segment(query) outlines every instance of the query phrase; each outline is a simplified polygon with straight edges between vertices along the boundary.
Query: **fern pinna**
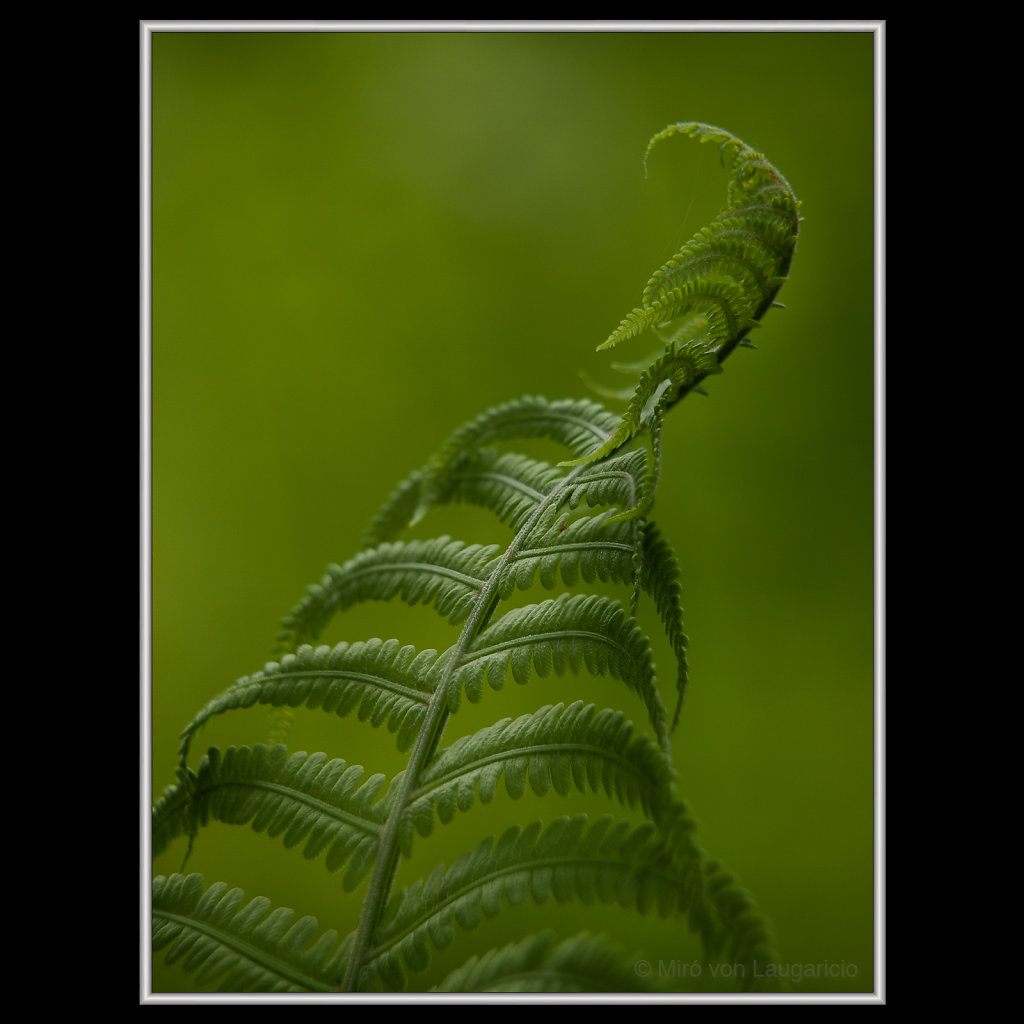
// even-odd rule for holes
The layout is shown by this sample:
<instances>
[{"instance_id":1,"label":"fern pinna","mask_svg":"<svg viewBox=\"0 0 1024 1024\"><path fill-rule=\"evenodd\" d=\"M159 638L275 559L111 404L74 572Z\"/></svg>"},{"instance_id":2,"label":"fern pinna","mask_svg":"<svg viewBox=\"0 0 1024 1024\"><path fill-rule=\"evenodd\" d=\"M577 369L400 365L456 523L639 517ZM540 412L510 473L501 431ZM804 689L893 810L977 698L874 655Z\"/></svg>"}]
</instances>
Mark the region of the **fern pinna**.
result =
<instances>
[{"instance_id":1,"label":"fern pinna","mask_svg":"<svg viewBox=\"0 0 1024 1024\"><path fill-rule=\"evenodd\" d=\"M224 991L317 992L419 991L416 974L464 931L524 900L609 903L683 920L699 934L708 960L735 965L731 975L748 987L771 984L773 955L765 923L734 878L699 848L686 806L677 795L669 741L688 683L676 557L650 517L662 467L662 426L667 411L705 381L761 322L788 274L799 225L798 204L787 182L765 158L723 130L695 122L666 127L647 147L678 133L717 145L729 178L727 208L650 277L640 301L599 349L636 337L655 339L654 355L623 370L634 377L618 414L593 401L528 397L490 409L458 430L430 461L400 485L373 520L361 553L330 569L286 618L280 640L282 656L213 698L182 732L177 778L153 809L152 843L154 854L212 821L253 826L340 873L343 887L364 893L358 919L322 933L317 921L189 873L155 878L152 895L153 947L195 973L197 985ZM468 958L436 991L627 991L644 987L629 958L597 933L564 937L545 932ZM283 708L306 706L389 730L408 761L392 779L323 754L290 753L283 744L208 750L196 767L189 762L194 738L211 717L258 703ZM561 817L512 827L402 889L395 884L399 862L417 856L417 839L499 793L596 791L620 802L629 815ZM619 680L642 701L648 721L638 728L620 711L584 702L561 703L460 736L457 726L462 703L485 701L488 688L583 672ZM431 606L460 630L455 643L440 652L377 639L316 646L329 619L358 602L395 599ZM402 539L404 531L437 508L459 501L485 507L511 532L511 540L484 547L450 538ZM650 641L636 620L640 602L651 602L677 660L671 713L657 687ZM509 450L515 442L535 437L562 445L565 459L553 464ZM516 591L562 591L525 605L508 601ZM590 591L596 581L622 585L622 601Z\"/></svg>"}]
</instances>

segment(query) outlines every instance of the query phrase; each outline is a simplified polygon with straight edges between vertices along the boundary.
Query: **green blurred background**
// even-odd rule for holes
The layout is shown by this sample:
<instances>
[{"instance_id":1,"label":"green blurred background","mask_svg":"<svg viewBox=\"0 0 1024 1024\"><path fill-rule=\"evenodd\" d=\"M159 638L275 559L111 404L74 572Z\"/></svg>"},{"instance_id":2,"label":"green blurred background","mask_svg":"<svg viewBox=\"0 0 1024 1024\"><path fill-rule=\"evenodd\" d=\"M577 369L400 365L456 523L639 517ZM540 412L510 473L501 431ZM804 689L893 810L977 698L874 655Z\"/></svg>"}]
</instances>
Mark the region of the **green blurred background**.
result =
<instances>
[{"instance_id":1,"label":"green blurred background","mask_svg":"<svg viewBox=\"0 0 1024 1024\"><path fill-rule=\"evenodd\" d=\"M693 681L674 749L682 792L699 822L702 845L736 871L771 918L784 964L843 965L843 977L805 978L794 992L872 991L873 978L873 467L873 193L874 37L868 32L833 32L155 33L152 38L152 763L154 796L172 782L178 731L208 698L268 660L280 620L329 563L355 554L366 522L401 477L424 461L456 427L489 406L524 394L586 397L579 370L615 384L595 347L639 300L646 277L722 207L727 183L713 148L675 138L653 152L646 180L641 163L648 137L674 121L699 120L724 127L767 155L794 187L805 219L791 277L751 350L739 350L707 390L674 409L667 428L665 467L655 517L679 553ZM312 915L343 933L354 926L355 903L335 876L252 830L219 826L202 832L187 868ZM604 929L653 960L692 962L700 953L680 926L608 908L547 906L514 909L439 958L424 987L472 952L537 927ZM389 737L355 721L298 711L287 743L391 773L402 763ZM450 859L495 830L542 814L611 809L597 797L479 806L418 847L427 864ZM393 635L418 646L443 648L455 635L426 610L376 604L345 614L326 641ZM466 726L581 696L639 713L615 687L587 679L536 682L488 697ZM266 742L269 712L263 707L216 721L197 745ZM424 530L490 542L503 537L485 518L459 510L430 516ZM189 989L188 976L154 963L154 991ZM730 989L706 975L665 980L673 988ZM157 873L179 870L183 843L156 860ZM671 700L671 656L658 645L666 701Z\"/></svg>"}]
</instances>

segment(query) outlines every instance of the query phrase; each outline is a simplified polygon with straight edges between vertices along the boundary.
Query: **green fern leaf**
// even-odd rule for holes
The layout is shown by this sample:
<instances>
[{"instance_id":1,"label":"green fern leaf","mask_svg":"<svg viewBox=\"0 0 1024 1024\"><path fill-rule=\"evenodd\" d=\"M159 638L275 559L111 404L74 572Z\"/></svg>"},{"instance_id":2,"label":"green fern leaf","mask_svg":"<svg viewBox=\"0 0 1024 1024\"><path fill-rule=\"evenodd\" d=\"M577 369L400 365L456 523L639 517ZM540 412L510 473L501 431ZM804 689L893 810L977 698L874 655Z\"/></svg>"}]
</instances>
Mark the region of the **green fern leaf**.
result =
<instances>
[{"instance_id":1,"label":"green fern leaf","mask_svg":"<svg viewBox=\"0 0 1024 1024\"><path fill-rule=\"evenodd\" d=\"M419 508L412 521L417 521L445 488L446 476L460 467L462 459L497 440L545 439L563 445L577 454L603 440L614 426L614 417L596 403L584 400L551 402L541 397L528 397L493 408L457 431L423 470L425 482Z\"/></svg>"},{"instance_id":2,"label":"green fern leaf","mask_svg":"<svg viewBox=\"0 0 1024 1024\"><path fill-rule=\"evenodd\" d=\"M447 976L433 991L444 992L573 993L602 992L649 992L633 968L639 956L627 957L623 950L603 936L581 933L555 945L552 932L543 932L472 958Z\"/></svg>"},{"instance_id":3,"label":"green fern leaf","mask_svg":"<svg viewBox=\"0 0 1024 1024\"><path fill-rule=\"evenodd\" d=\"M339 949L337 933L332 930L317 936L317 920L308 916L295 921L293 911L286 908L272 909L269 901L259 896L246 903L242 891L217 882L204 891L200 874L155 877L152 895L153 947L157 951L164 949L167 964L181 961L185 972L195 972L197 986L217 986L220 991L242 992L253 991L279 992L332 991L337 987Z\"/></svg>"},{"instance_id":4,"label":"green fern leaf","mask_svg":"<svg viewBox=\"0 0 1024 1024\"><path fill-rule=\"evenodd\" d=\"M677 661L677 703L672 724L673 730L678 722L688 683L687 637L683 630L683 619L678 564L674 553L654 524L648 523L645 527L642 548L642 568L638 575L639 587L652 598Z\"/></svg>"},{"instance_id":5,"label":"green fern leaf","mask_svg":"<svg viewBox=\"0 0 1024 1024\"><path fill-rule=\"evenodd\" d=\"M645 703L654 732L664 749L669 747L664 707L656 686L652 656L645 635L618 602L595 595L562 595L555 599L509 611L481 633L450 674L448 697L450 709L456 710L462 691L472 703L481 700L485 680L495 691L504 687L508 675L522 685L535 676L577 674L584 669L595 676L608 675L621 681ZM435 675L445 670L444 657L435 665Z\"/></svg>"},{"instance_id":6,"label":"green fern leaf","mask_svg":"<svg viewBox=\"0 0 1024 1024\"><path fill-rule=\"evenodd\" d=\"M278 637L279 644L294 647L317 640L335 612L359 602L371 600L387 601L398 597L410 605L423 604L432 605L454 625L464 621L488 573L488 565L501 551L497 545L469 545L444 536L432 540L382 544L353 558L343 566L331 565L318 586L311 587L305 599L295 607L284 623L284 630Z\"/></svg>"},{"instance_id":7,"label":"green fern leaf","mask_svg":"<svg viewBox=\"0 0 1024 1024\"><path fill-rule=\"evenodd\" d=\"M623 509L632 509L639 505L648 475L648 455L644 448L616 454L615 460L589 464L584 472L577 474L570 484L565 485L565 505L573 510L583 503L591 507L614 506Z\"/></svg>"},{"instance_id":8,"label":"green fern leaf","mask_svg":"<svg viewBox=\"0 0 1024 1024\"><path fill-rule=\"evenodd\" d=\"M343 882L346 890L354 889L372 862L384 819L383 805L377 803L386 780L381 773L361 783L365 769L322 754L295 753L289 756L283 744L270 748L260 744L253 748L212 748L202 761L190 786L168 790L154 809L154 854L158 854L171 840L213 820L236 825L251 824L254 831L281 837L286 848L302 845L306 859L315 859L326 852L326 868L332 872L349 865ZM181 808L186 796L188 813Z\"/></svg>"},{"instance_id":9,"label":"green fern leaf","mask_svg":"<svg viewBox=\"0 0 1024 1024\"><path fill-rule=\"evenodd\" d=\"M673 774L670 759L649 737L637 733L623 713L578 702L548 706L514 720L506 718L472 735L461 737L429 765L407 810L408 824L424 836L433 833L435 817L446 825L457 812L469 811L476 799L486 804L494 799L503 780L505 792L515 800L530 791L542 796L553 790L565 796L572 790L604 792L630 807L641 806L647 815L657 820L669 797Z\"/></svg>"},{"instance_id":10,"label":"green fern leaf","mask_svg":"<svg viewBox=\"0 0 1024 1024\"><path fill-rule=\"evenodd\" d=\"M717 954L721 961L733 964L754 989L765 991L781 991L782 980L764 968L778 963L778 956L768 923L758 909L749 891L740 884L734 874L728 871L717 861L709 861L704 865L705 889L715 923L709 927L705 942L710 953Z\"/></svg>"},{"instance_id":11,"label":"green fern leaf","mask_svg":"<svg viewBox=\"0 0 1024 1024\"><path fill-rule=\"evenodd\" d=\"M677 134L719 144L723 165L730 173L727 208L713 224L703 229L651 276L643 291L642 305L634 309L599 348L611 348L652 328L682 318L703 317L706 321L707 352L714 351L721 363L768 311L788 274L799 227L798 205L790 187L777 170L761 155L723 129L697 123L679 123L655 135L649 143L644 165L656 143Z\"/></svg>"},{"instance_id":12,"label":"green fern leaf","mask_svg":"<svg viewBox=\"0 0 1024 1024\"><path fill-rule=\"evenodd\" d=\"M703 899L699 860L685 867L666 847L652 825L631 829L629 825L604 816L591 823L583 816L557 818L545 828L538 822L525 829L513 827L495 841L492 837L454 863L449 870L437 869L428 879L392 896L378 929L375 948L360 976L360 987L376 989L378 980L391 990L405 986L405 971L422 971L430 962L430 949L445 950L454 939L456 927L468 930L501 912L506 904L516 907L531 899L539 904L549 900L609 903L666 916L686 913Z\"/></svg>"},{"instance_id":13,"label":"green fern leaf","mask_svg":"<svg viewBox=\"0 0 1024 1024\"><path fill-rule=\"evenodd\" d=\"M438 655L433 649L417 653L413 646L376 639L364 642L341 643L333 647L303 645L293 654L287 654L278 662L268 662L263 670L242 679L209 702L182 731L179 754L184 767L193 738L212 717L259 703L280 706L317 708L344 718L352 713L375 726L382 725L397 734L398 750L407 751L420 728L431 693L428 674Z\"/></svg>"},{"instance_id":14,"label":"green fern leaf","mask_svg":"<svg viewBox=\"0 0 1024 1024\"><path fill-rule=\"evenodd\" d=\"M560 465L570 467L600 460L612 454L656 421L655 409L662 415L667 408L698 387L707 376L722 372L716 352L708 348L710 343L705 339L679 346L674 344L642 374L627 408L616 427L600 447L580 458L563 461Z\"/></svg>"},{"instance_id":15,"label":"green fern leaf","mask_svg":"<svg viewBox=\"0 0 1024 1024\"><path fill-rule=\"evenodd\" d=\"M585 583L604 582L627 582L631 580L635 530L631 523L611 524L614 511L605 511L595 515L573 520L551 516L539 523L540 529L524 538L519 545L512 545L495 564L498 594L504 600L516 590L529 590L537 583L546 590L558 587L560 580L570 587L582 579Z\"/></svg>"},{"instance_id":16,"label":"green fern leaf","mask_svg":"<svg viewBox=\"0 0 1024 1024\"><path fill-rule=\"evenodd\" d=\"M502 453L492 448L483 448L467 454L460 462L459 467L446 474L446 492L435 492L434 504L464 502L492 510L499 520L517 531L525 524L541 503L564 479L564 473L547 463L528 458L517 453Z\"/></svg>"},{"instance_id":17,"label":"green fern leaf","mask_svg":"<svg viewBox=\"0 0 1024 1024\"><path fill-rule=\"evenodd\" d=\"M760 322L788 275L799 225L798 204L788 185L766 159L720 128L686 122L664 130L648 146L678 133L718 145L729 179L727 208L649 278L640 302L601 349L651 331L663 347L643 362L612 366L635 379L619 415L594 402L528 397L493 408L456 430L429 461L405 477L370 523L363 550L328 571L285 618L279 657L210 700L181 732L177 780L153 806L153 853L215 821L252 827L342 874L349 891L365 882L357 926L340 944L334 931L317 937L317 924L218 883L205 891L199 875L159 877L153 885L154 946L195 974L199 984L241 991L400 990L461 932L526 901L608 903L687 921L709 955L750 967L776 957L766 922L736 878L698 849L688 807L675 797L669 726L648 636L640 622L648 596L677 662L675 726L689 681L678 560L651 517L663 468L664 419L670 409L703 383ZM391 779L327 754L289 753L283 745L210 749L194 771L188 761L197 733L214 717L260 703L285 713L300 706L390 730L407 762ZM557 944L545 933L475 957L441 983L439 990L627 991L637 981L621 951L587 933ZM510 829L396 891L399 861L420 855L414 840L495 799L500 788L509 796L592 793L615 800L623 817L562 817ZM622 712L578 699L460 734L457 713L507 685L586 675L616 679L642 703L652 735L636 728ZM335 615L359 603L397 600L430 607L459 630L457 640L441 652L378 639L313 647ZM457 502L486 508L513 536L492 545L467 544L445 535L425 540L400 538L405 529ZM515 441L554 441L569 457L556 465L510 449ZM502 608L518 591L558 593L520 607ZM629 603L592 592L596 584L627 588ZM637 826L624 819L638 809L648 820Z\"/></svg>"}]
</instances>

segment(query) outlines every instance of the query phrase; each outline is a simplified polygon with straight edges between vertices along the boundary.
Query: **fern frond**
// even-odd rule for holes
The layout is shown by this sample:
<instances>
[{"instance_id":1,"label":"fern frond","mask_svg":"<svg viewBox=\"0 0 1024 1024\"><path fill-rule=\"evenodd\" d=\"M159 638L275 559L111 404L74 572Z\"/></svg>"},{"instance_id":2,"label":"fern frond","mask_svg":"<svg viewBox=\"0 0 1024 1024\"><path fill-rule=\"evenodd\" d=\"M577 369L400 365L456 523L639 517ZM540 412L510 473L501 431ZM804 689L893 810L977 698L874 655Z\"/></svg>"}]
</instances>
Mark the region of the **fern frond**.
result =
<instances>
[{"instance_id":1,"label":"fern frond","mask_svg":"<svg viewBox=\"0 0 1024 1024\"><path fill-rule=\"evenodd\" d=\"M513 452L503 452L492 446L466 450L431 486L431 507L449 504L466 503L491 510L501 522L518 532L545 497L563 486L567 493L559 501L574 509L583 501L592 507L615 504L626 507L635 502L638 481L642 478L645 454L641 448L631 452L613 466L596 467L586 475L579 475L569 483L563 468ZM417 470L402 485L376 520L372 534L395 536L411 517L405 515L422 492L423 471Z\"/></svg>"},{"instance_id":2,"label":"fern frond","mask_svg":"<svg viewBox=\"0 0 1024 1024\"><path fill-rule=\"evenodd\" d=\"M423 490L424 474L420 469L416 469L401 481L377 512L364 532L362 548L370 548L386 541L394 540L411 521L421 502Z\"/></svg>"},{"instance_id":3,"label":"fern frond","mask_svg":"<svg viewBox=\"0 0 1024 1024\"><path fill-rule=\"evenodd\" d=\"M644 448L637 449L616 455L614 460L589 464L585 470L574 477L571 482L564 485L564 504L573 510L583 503L591 507L614 506L623 509L633 508L639 503L647 475L648 457Z\"/></svg>"},{"instance_id":4,"label":"fern frond","mask_svg":"<svg viewBox=\"0 0 1024 1024\"><path fill-rule=\"evenodd\" d=\"M628 957L624 950L604 936L583 932L554 946L552 931L529 936L523 940L473 957L451 973L431 991L442 992L512 992L529 993L640 992L650 991L651 987L644 984L634 968L639 956Z\"/></svg>"},{"instance_id":5,"label":"fern frond","mask_svg":"<svg viewBox=\"0 0 1024 1024\"><path fill-rule=\"evenodd\" d=\"M672 320L697 313L702 315L706 323L705 333L717 347L729 338L749 330L754 308L742 286L725 277L719 278L706 274L690 279L678 273L679 283L652 298L648 304L633 310L598 349L602 350L613 347L657 325L666 325ZM720 259L716 263L716 271L721 272Z\"/></svg>"},{"instance_id":6,"label":"fern frond","mask_svg":"<svg viewBox=\"0 0 1024 1024\"><path fill-rule=\"evenodd\" d=\"M788 184L775 167L761 154L755 151L739 138L724 129L701 122L681 122L669 126L654 135L649 141L644 160L645 168L651 151L660 142L677 134L683 134L704 144L715 141L719 144L722 166L731 173L729 185L729 201L732 206L739 205L753 193L766 188L777 191L780 205L787 207L794 201Z\"/></svg>"},{"instance_id":7,"label":"fern frond","mask_svg":"<svg viewBox=\"0 0 1024 1024\"><path fill-rule=\"evenodd\" d=\"M671 727L673 731L678 723L688 682L687 637L683 629L683 618L678 563L675 555L654 524L646 523L644 529L641 566L638 579L639 588L651 597L677 660L677 703Z\"/></svg>"},{"instance_id":8,"label":"fern frond","mask_svg":"<svg viewBox=\"0 0 1024 1024\"><path fill-rule=\"evenodd\" d=\"M497 586L500 597L504 600L515 591L532 589L535 581L546 590L557 587L560 579L568 586L574 586L581 579L585 582L630 582L635 530L630 523L613 524L614 509L574 520L564 517L552 516L518 548L509 548L497 564Z\"/></svg>"},{"instance_id":9,"label":"fern frond","mask_svg":"<svg viewBox=\"0 0 1024 1024\"><path fill-rule=\"evenodd\" d=\"M521 685L533 678L587 671L596 676L608 675L622 682L645 703L654 732L664 748L669 744L664 708L655 683L654 666L647 637L617 601L596 595L562 595L555 599L509 611L482 632L450 674L448 697L450 709L456 710L463 690L472 703L482 698L485 680L495 691L503 688L509 675ZM433 671L440 674L445 665L443 656Z\"/></svg>"},{"instance_id":10,"label":"fern frond","mask_svg":"<svg viewBox=\"0 0 1024 1024\"><path fill-rule=\"evenodd\" d=\"M406 834L413 828L423 837L432 834L436 818L445 825L459 812L470 810L477 798L485 805L494 799L502 782L509 797L517 800L529 790L542 797L552 790L566 796L572 790L607 793L630 808L638 806L655 821L670 799L674 774L667 754L645 735L637 734L624 713L577 701L569 705L550 705L514 720L506 718L474 734L461 737L449 748L441 752L425 771L406 812ZM407 856L411 838L404 845Z\"/></svg>"},{"instance_id":11,"label":"fern frond","mask_svg":"<svg viewBox=\"0 0 1024 1024\"><path fill-rule=\"evenodd\" d=\"M387 601L397 597L411 605L421 604L434 605L439 614L455 625L464 620L488 574L488 565L501 551L497 545L469 545L445 536L431 540L385 543L355 556L342 566L330 565L319 585L310 587L307 595L285 620L277 643L291 648L316 641L336 611L345 609L358 602L372 600Z\"/></svg>"},{"instance_id":12,"label":"fern frond","mask_svg":"<svg viewBox=\"0 0 1024 1024\"><path fill-rule=\"evenodd\" d=\"M463 459L485 446L500 440L525 439L546 439L567 447L571 452L579 454L603 440L614 427L615 417L599 404L588 400L570 400L550 401L542 397L527 397L492 408L456 431L445 445L422 470L423 484L418 508L410 521L419 521L441 493L445 493L447 475L458 469Z\"/></svg>"},{"instance_id":13,"label":"fern frond","mask_svg":"<svg viewBox=\"0 0 1024 1024\"><path fill-rule=\"evenodd\" d=\"M453 941L456 927L468 930L501 912L506 904L516 906L531 900L541 904L549 900L609 903L665 916L684 915L703 899L699 858L685 868L669 851L653 826L632 827L604 816L591 823L584 815L554 819L545 829L539 822L524 829L512 827L498 839L490 838L455 862L447 871L439 867L427 879L393 895L378 928L374 949L360 975L360 989L403 989L406 971L421 971L429 965L431 948L444 951Z\"/></svg>"},{"instance_id":14,"label":"fern frond","mask_svg":"<svg viewBox=\"0 0 1024 1024\"><path fill-rule=\"evenodd\" d=\"M304 842L303 855L313 860L326 852L326 867L333 873L348 865L343 884L348 891L357 885L372 862L385 816L383 803L378 802L387 779L378 773L362 783L364 769L340 759L328 760L326 754L298 752L290 755L282 744L269 749L263 744L251 747L212 748L203 759L189 787L169 789L153 810L154 856L179 834L193 834L196 827L215 821L237 825L251 824L254 831L281 837L287 849Z\"/></svg>"},{"instance_id":15,"label":"fern frond","mask_svg":"<svg viewBox=\"0 0 1024 1024\"><path fill-rule=\"evenodd\" d=\"M563 481L565 474L548 463L532 459L517 453L502 453L493 448L483 448L468 454L446 475L444 492L435 491L434 504L464 502L491 510L500 521L518 532L545 497Z\"/></svg>"},{"instance_id":16,"label":"fern frond","mask_svg":"<svg viewBox=\"0 0 1024 1024\"><path fill-rule=\"evenodd\" d=\"M652 510L661 474L663 443L663 424L665 407L672 399L672 393L666 388L651 414L649 425L651 456L645 460L646 473L639 489L637 502L611 517L610 523L645 518Z\"/></svg>"},{"instance_id":17,"label":"fern frond","mask_svg":"<svg viewBox=\"0 0 1024 1024\"><path fill-rule=\"evenodd\" d=\"M778 957L767 921L757 907L750 893L740 884L735 875L727 870L717 861L709 861L704 865L705 891L715 919L715 926L711 931L712 937L708 945L709 954L739 967L739 973L750 983L749 987L764 991L779 991L783 987L780 975L770 969L778 963Z\"/></svg>"},{"instance_id":18,"label":"fern frond","mask_svg":"<svg viewBox=\"0 0 1024 1024\"><path fill-rule=\"evenodd\" d=\"M721 362L759 320L771 305L787 275L799 227L798 204L787 182L764 157L725 130L698 123L679 123L655 135L648 144L644 165L655 145L677 133L719 144L723 166L730 172L727 209L711 225L702 229L650 277L642 293L642 304L627 315L600 348L610 348L653 327L696 312L708 319L707 334L713 339Z\"/></svg>"},{"instance_id":19,"label":"fern frond","mask_svg":"<svg viewBox=\"0 0 1024 1024\"><path fill-rule=\"evenodd\" d=\"M196 986L215 986L221 991L259 991L276 992L331 991L337 988L339 947L337 934L333 929L317 936L318 920L307 916L295 921L294 911L286 908L272 909L269 900L259 896L245 903L244 892L217 882L205 890L201 874L156 876L152 890L153 950L166 949L166 963L182 962L183 970L196 973Z\"/></svg>"},{"instance_id":20,"label":"fern frond","mask_svg":"<svg viewBox=\"0 0 1024 1024\"><path fill-rule=\"evenodd\" d=\"M398 750L407 751L419 729L430 694L429 671L438 657L435 650L417 651L410 645L401 645L398 640L377 640L315 647L304 645L278 662L268 662L262 671L243 678L206 704L182 732L178 754L184 767L193 737L213 716L259 704L292 707L304 706L345 717L354 713L361 719L396 733Z\"/></svg>"},{"instance_id":21,"label":"fern frond","mask_svg":"<svg viewBox=\"0 0 1024 1024\"><path fill-rule=\"evenodd\" d=\"M684 122L656 135L647 149L676 133L717 145L729 176L727 208L650 276L637 306L600 349L651 331L661 347L643 362L612 364L635 381L619 414L591 401L526 397L488 410L455 431L427 463L404 477L369 525L363 550L328 571L285 618L279 640L281 656L211 699L180 734L177 780L153 806L153 853L212 821L252 827L342 873L344 889L365 883L357 924L341 943L334 931L318 936L316 922L218 884L205 891L199 875L155 879L153 906L154 947L196 974L198 984L242 991L399 990L461 931L529 900L614 904L685 921L702 939L706 955L744 966L744 981L775 956L766 922L739 881L697 847L688 806L676 798L668 718L657 684L651 642L637 620L642 598L650 598L677 663L675 727L688 684L678 559L650 518L662 472L666 412L714 373L764 316L788 275L800 221L793 191L767 160L726 131ZM273 746L211 748L194 771L188 757L198 732L216 716L260 703L282 712L303 706L389 729L407 759L390 781L346 760ZM480 954L449 975L437 991L630 991L637 980L627 960L605 940L584 933L557 945L548 933ZM511 798L599 792L646 822L569 816L509 829L400 890L394 889L400 860L413 857L415 842L475 806L493 801L501 789ZM463 702L481 702L488 690L587 673L619 682L643 704L652 734L628 721L624 712L577 699L443 740ZM456 641L440 652L377 639L315 647L332 617L360 602L397 600L430 607L459 630ZM459 502L484 508L513 535L500 545L467 544L445 535L426 540L400 538L429 512ZM557 465L512 449L511 441L553 441L567 457ZM501 608L520 591L560 592L521 607ZM629 605L593 591L598 583L628 587Z\"/></svg>"},{"instance_id":22,"label":"fern frond","mask_svg":"<svg viewBox=\"0 0 1024 1024\"><path fill-rule=\"evenodd\" d=\"M782 282L776 275L778 263L758 238L751 233L745 238L734 233L715 232L705 228L695 236L694 240L654 273L645 286L642 301L644 308L658 301L664 302L689 282L697 283L710 274L725 272L730 279L740 282L743 293L749 296L759 296L761 301L777 292Z\"/></svg>"},{"instance_id":23,"label":"fern frond","mask_svg":"<svg viewBox=\"0 0 1024 1024\"><path fill-rule=\"evenodd\" d=\"M560 466L569 467L586 464L607 457L651 425L653 412L657 408L663 410L697 387L707 376L722 372L717 355L704 338L681 345L671 344L666 352L641 374L627 409L603 444L586 455L576 459L561 462Z\"/></svg>"}]
</instances>

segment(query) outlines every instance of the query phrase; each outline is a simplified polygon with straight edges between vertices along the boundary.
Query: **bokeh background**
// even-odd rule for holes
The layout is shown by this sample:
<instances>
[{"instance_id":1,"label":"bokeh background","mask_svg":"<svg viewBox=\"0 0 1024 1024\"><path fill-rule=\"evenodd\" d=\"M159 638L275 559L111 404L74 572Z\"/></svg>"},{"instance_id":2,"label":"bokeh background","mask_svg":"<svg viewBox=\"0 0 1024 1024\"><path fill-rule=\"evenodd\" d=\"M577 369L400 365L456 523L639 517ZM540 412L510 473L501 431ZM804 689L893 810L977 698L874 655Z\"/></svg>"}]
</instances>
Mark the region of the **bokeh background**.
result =
<instances>
[{"instance_id":1,"label":"bokeh background","mask_svg":"<svg viewBox=\"0 0 1024 1024\"><path fill-rule=\"evenodd\" d=\"M790 280L755 339L759 350L738 350L707 388L672 411L656 519L679 553L693 683L674 745L681 790L699 822L702 845L736 871L771 919L785 965L841 965L841 976L809 977L792 986L799 993L873 990L874 378L873 369L874 37L868 32L184 32L152 35L151 644L153 796L172 782L178 731L208 698L268 660L280 620L329 564L355 554L366 522L401 477L424 461L458 425L491 405L525 394L586 397L579 370L612 384L608 354L593 351L637 301L647 276L720 209L727 185L714 148L675 138L654 151L646 179L641 163L648 137L674 121L699 120L722 126L765 153L790 181L806 217ZM355 903L334 875L251 829L216 826L202 833L187 868L312 915L344 934L355 925ZM472 952L538 927L603 930L657 963L700 958L685 928L612 908L546 906L514 909L446 953L413 985L426 987ZM611 810L600 798L549 799L478 807L418 847L428 868L512 823L544 814ZM352 720L298 711L287 743L392 773L401 763L390 737ZM327 641L394 635L418 646L443 648L454 635L427 610L376 604L345 613ZM616 688L588 679L538 682L487 696L480 722L581 696L639 713ZM261 707L212 724L197 745L266 742L268 711ZM429 517L424 531L492 542L504 533L462 509ZM155 960L154 991L189 990L188 976ZM667 977L670 988L730 990L731 981ZM155 861L158 874L179 870L183 843ZM667 701L672 701L670 653L656 646Z\"/></svg>"}]
</instances>

